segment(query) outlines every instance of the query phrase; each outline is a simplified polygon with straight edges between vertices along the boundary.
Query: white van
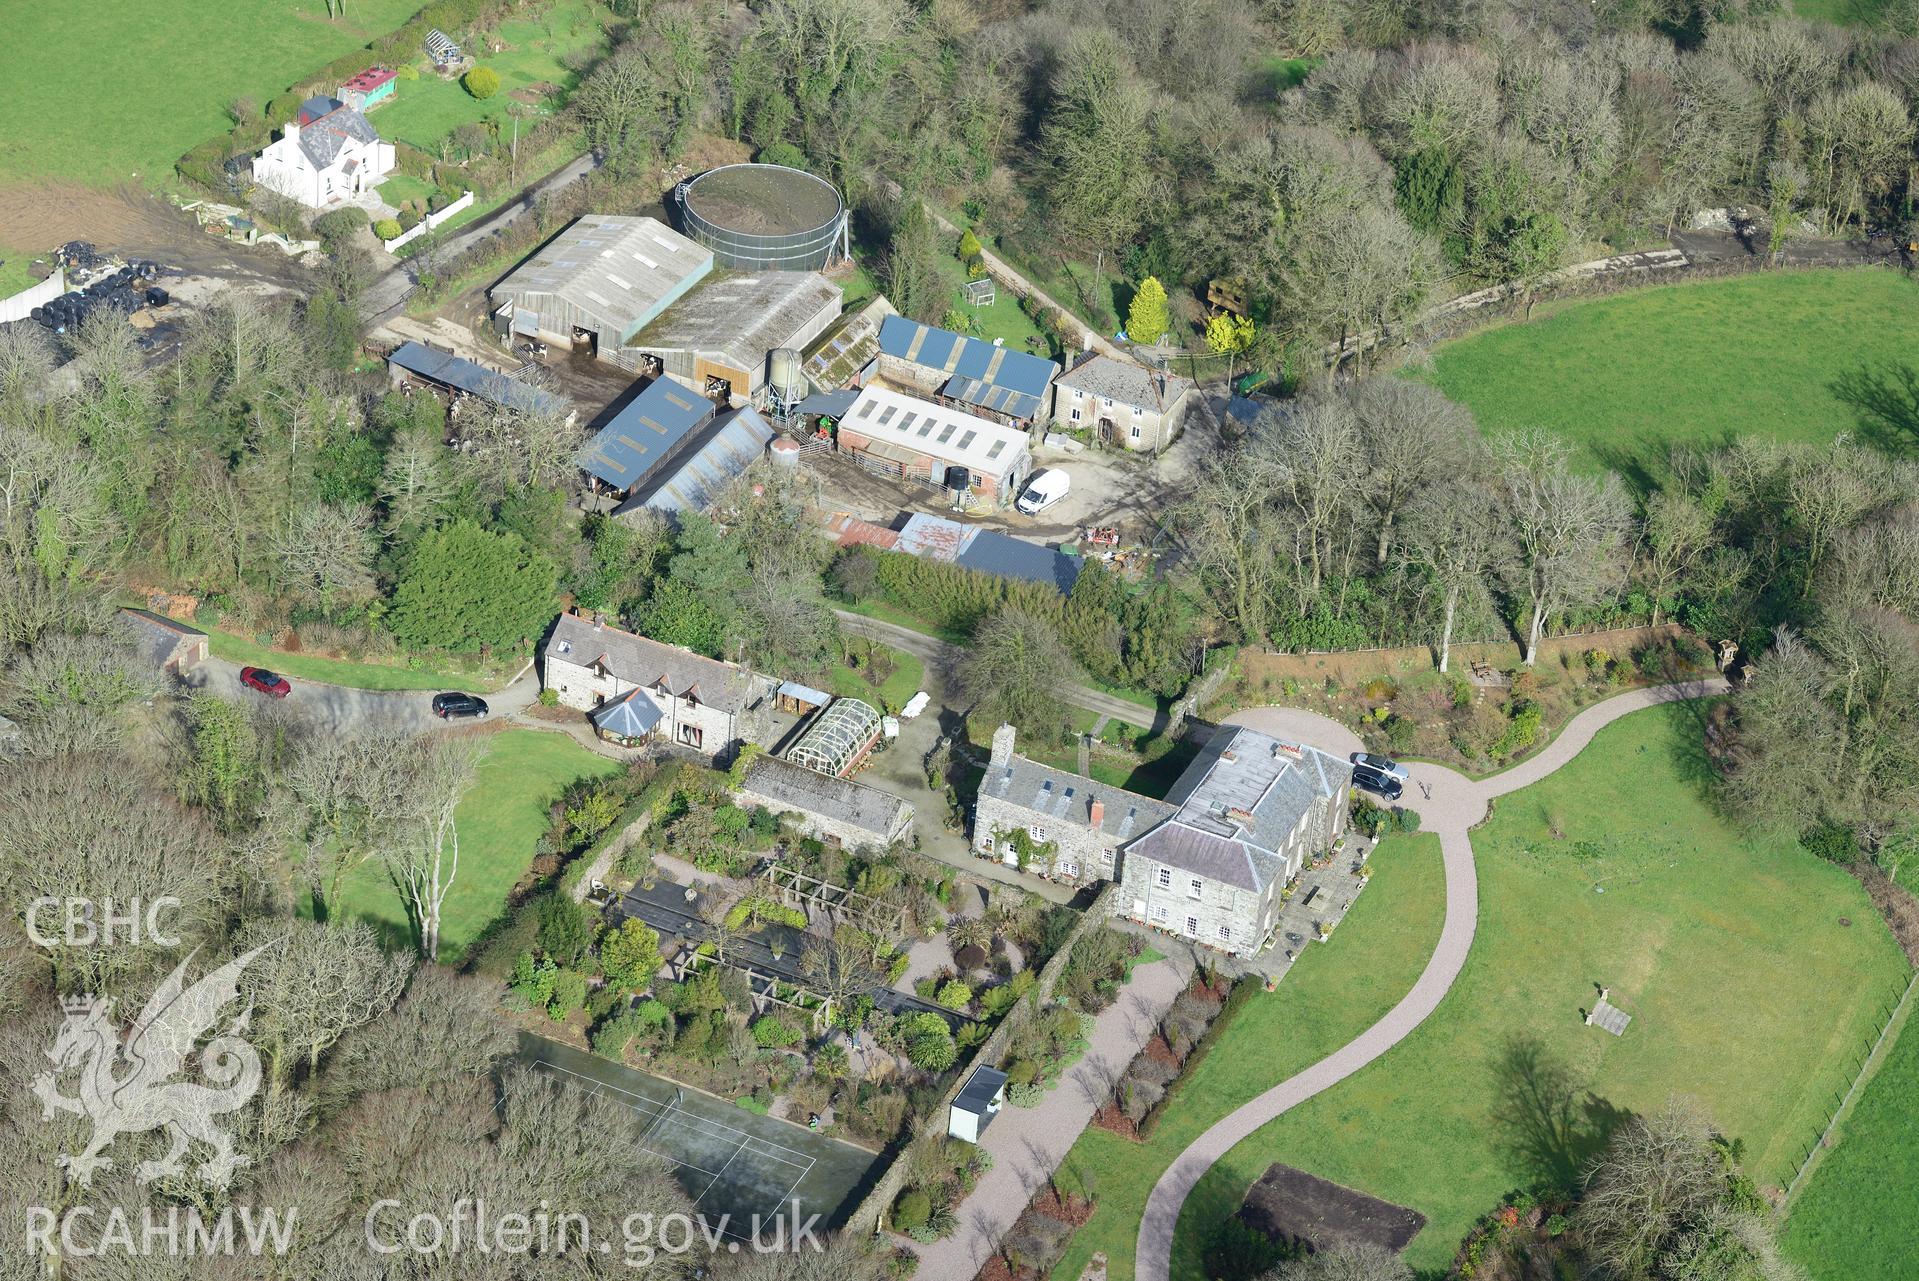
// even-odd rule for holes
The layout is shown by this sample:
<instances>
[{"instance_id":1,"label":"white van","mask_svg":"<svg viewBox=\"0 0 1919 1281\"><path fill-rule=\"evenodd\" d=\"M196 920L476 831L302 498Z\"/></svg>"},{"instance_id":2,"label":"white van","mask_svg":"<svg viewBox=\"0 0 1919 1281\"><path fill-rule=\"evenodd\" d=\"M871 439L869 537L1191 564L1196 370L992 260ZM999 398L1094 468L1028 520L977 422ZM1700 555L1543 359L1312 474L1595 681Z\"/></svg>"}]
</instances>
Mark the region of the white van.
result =
<instances>
[{"instance_id":1,"label":"white van","mask_svg":"<svg viewBox=\"0 0 1919 1281\"><path fill-rule=\"evenodd\" d=\"M1027 515L1035 515L1054 505L1066 496L1070 488L1070 476L1062 470L1049 468L1035 472L1016 502L1016 510Z\"/></svg>"}]
</instances>

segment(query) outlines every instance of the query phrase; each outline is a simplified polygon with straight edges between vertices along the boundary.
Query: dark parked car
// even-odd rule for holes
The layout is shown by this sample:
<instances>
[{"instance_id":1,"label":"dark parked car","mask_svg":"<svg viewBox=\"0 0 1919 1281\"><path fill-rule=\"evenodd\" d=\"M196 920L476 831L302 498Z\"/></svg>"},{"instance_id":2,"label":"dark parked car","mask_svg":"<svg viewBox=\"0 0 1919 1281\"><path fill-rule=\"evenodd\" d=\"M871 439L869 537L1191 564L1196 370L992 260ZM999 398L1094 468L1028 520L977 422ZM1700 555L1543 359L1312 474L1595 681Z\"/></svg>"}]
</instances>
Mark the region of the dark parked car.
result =
<instances>
[{"instance_id":1,"label":"dark parked car","mask_svg":"<svg viewBox=\"0 0 1919 1281\"><path fill-rule=\"evenodd\" d=\"M243 684L273 698L286 698L291 691L291 685L285 678L269 670L250 666L241 668L240 677Z\"/></svg>"},{"instance_id":2,"label":"dark parked car","mask_svg":"<svg viewBox=\"0 0 1919 1281\"><path fill-rule=\"evenodd\" d=\"M1356 785L1389 801L1398 801L1402 794L1402 784L1397 778L1366 766L1356 765L1353 770L1353 780Z\"/></svg>"},{"instance_id":3,"label":"dark parked car","mask_svg":"<svg viewBox=\"0 0 1919 1281\"><path fill-rule=\"evenodd\" d=\"M436 695L432 700L431 706L434 714L443 719L472 717L483 719L489 717L490 711L487 703L478 697L458 692L445 692Z\"/></svg>"}]
</instances>

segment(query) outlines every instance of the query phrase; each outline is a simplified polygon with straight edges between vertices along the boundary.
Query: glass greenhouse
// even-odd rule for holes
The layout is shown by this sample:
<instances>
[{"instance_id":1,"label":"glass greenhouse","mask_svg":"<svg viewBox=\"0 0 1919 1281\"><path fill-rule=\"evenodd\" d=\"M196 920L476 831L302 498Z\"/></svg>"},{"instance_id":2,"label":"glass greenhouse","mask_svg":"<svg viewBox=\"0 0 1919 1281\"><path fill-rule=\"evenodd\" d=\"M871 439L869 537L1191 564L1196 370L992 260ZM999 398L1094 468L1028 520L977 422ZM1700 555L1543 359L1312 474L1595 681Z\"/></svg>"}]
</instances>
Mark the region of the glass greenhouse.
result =
<instances>
[{"instance_id":1,"label":"glass greenhouse","mask_svg":"<svg viewBox=\"0 0 1919 1281\"><path fill-rule=\"evenodd\" d=\"M878 709L859 699L837 698L818 716L786 754L788 760L824 774L840 777L850 774L864 759L882 734L882 717Z\"/></svg>"}]
</instances>

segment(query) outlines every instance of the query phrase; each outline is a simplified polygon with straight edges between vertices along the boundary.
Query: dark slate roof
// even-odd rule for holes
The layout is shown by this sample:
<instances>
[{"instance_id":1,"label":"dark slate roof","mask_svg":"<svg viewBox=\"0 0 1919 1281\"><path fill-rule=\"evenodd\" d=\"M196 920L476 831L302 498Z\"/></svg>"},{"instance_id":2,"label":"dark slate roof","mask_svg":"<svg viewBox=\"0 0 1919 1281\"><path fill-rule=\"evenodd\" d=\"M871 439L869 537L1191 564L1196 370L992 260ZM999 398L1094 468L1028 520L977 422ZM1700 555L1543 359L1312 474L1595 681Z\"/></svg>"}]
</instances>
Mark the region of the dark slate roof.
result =
<instances>
[{"instance_id":1,"label":"dark slate roof","mask_svg":"<svg viewBox=\"0 0 1919 1281\"><path fill-rule=\"evenodd\" d=\"M1082 568L1081 558L990 530L979 530L960 554L957 563L964 567L1002 576L1052 585L1063 594L1070 592Z\"/></svg>"},{"instance_id":2,"label":"dark slate roof","mask_svg":"<svg viewBox=\"0 0 1919 1281\"><path fill-rule=\"evenodd\" d=\"M1162 412L1183 396L1192 384L1186 379L1094 353L1061 375L1057 380L1059 384L1141 409Z\"/></svg>"},{"instance_id":3,"label":"dark slate roof","mask_svg":"<svg viewBox=\"0 0 1919 1281\"><path fill-rule=\"evenodd\" d=\"M618 490L632 490L650 475L679 444L716 415L713 402L662 375L608 422L578 458L580 467Z\"/></svg>"},{"instance_id":4,"label":"dark slate roof","mask_svg":"<svg viewBox=\"0 0 1919 1281\"><path fill-rule=\"evenodd\" d=\"M1051 360L920 323L903 316L889 315L881 322L879 346L882 353L945 372L954 379L968 379L1032 398L1037 402L1061 369Z\"/></svg>"},{"instance_id":5,"label":"dark slate roof","mask_svg":"<svg viewBox=\"0 0 1919 1281\"><path fill-rule=\"evenodd\" d=\"M649 734L663 718L659 708L637 688L622 696L597 708L590 714L590 718L600 730L623 737L639 738Z\"/></svg>"},{"instance_id":6,"label":"dark slate roof","mask_svg":"<svg viewBox=\"0 0 1919 1281\"><path fill-rule=\"evenodd\" d=\"M884 841L911 819L911 809L904 800L874 787L828 775L774 756L759 756L749 767L743 780L747 789L795 811L812 814L872 833L877 840Z\"/></svg>"},{"instance_id":7,"label":"dark slate roof","mask_svg":"<svg viewBox=\"0 0 1919 1281\"><path fill-rule=\"evenodd\" d=\"M797 413L809 415L817 415L835 418L843 417L856 401L860 393L858 389L844 389L826 392L817 392L807 396L794 407Z\"/></svg>"},{"instance_id":8,"label":"dark slate roof","mask_svg":"<svg viewBox=\"0 0 1919 1281\"><path fill-rule=\"evenodd\" d=\"M1276 852L1318 799L1334 797L1351 780L1348 762L1300 744L1288 743L1243 727L1223 727L1212 736L1168 793L1167 802L1178 809L1172 820L1130 844L1127 851L1247 890L1261 890L1284 864Z\"/></svg>"},{"instance_id":9,"label":"dark slate roof","mask_svg":"<svg viewBox=\"0 0 1919 1281\"><path fill-rule=\"evenodd\" d=\"M171 661L180 645L190 638L207 636L205 632L157 613L140 608L124 607L117 612L120 624L139 653L155 666L162 666Z\"/></svg>"},{"instance_id":10,"label":"dark slate roof","mask_svg":"<svg viewBox=\"0 0 1919 1281\"><path fill-rule=\"evenodd\" d=\"M658 469L615 512L616 516L643 509L672 513L703 510L713 503L727 484L742 474L765 453L776 432L757 411L749 407L719 415L697 441L681 452L674 464Z\"/></svg>"},{"instance_id":11,"label":"dark slate roof","mask_svg":"<svg viewBox=\"0 0 1919 1281\"><path fill-rule=\"evenodd\" d=\"M691 692L700 703L736 714L752 702L764 680L752 677L738 667L624 631L594 623L576 614L561 615L543 649L545 657L559 657L584 668L602 660L609 671L630 684L653 688L663 682L672 694L683 697Z\"/></svg>"},{"instance_id":12,"label":"dark slate roof","mask_svg":"<svg viewBox=\"0 0 1919 1281\"><path fill-rule=\"evenodd\" d=\"M298 110L297 119L301 125L306 125L323 117L344 105L340 100L329 95L320 94L309 97L302 102Z\"/></svg>"},{"instance_id":13,"label":"dark slate roof","mask_svg":"<svg viewBox=\"0 0 1919 1281\"><path fill-rule=\"evenodd\" d=\"M1099 801L1103 807L1100 831L1117 845L1139 836L1173 816L1175 806L1067 771L1048 766L1014 754L1005 766L990 769L979 785L990 796L1035 812L1050 821L1068 823L1090 830L1092 802Z\"/></svg>"},{"instance_id":14,"label":"dark slate roof","mask_svg":"<svg viewBox=\"0 0 1919 1281\"><path fill-rule=\"evenodd\" d=\"M983 1114L1009 1079L1008 1074L993 1068L983 1066L976 1069L954 1101L954 1105L974 1114Z\"/></svg>"},{"instance_id":15,"label":"dark slate roof","mask_svg":"<svg viewBox=\"0 0 1919 1281\"><path fill-rule=\"evenodd\" d=\"M333 163L352 141L364 144L378 142L378 134L361 113L351 107L339 106L320 118L299 128L298 141L301 148L316 169L324 169Z\"/></svg>"},{"instance_id":16,"label":"dark slate roof","mask_svg":"<svg viewBox=\"0 0 1919 1281\"><path fill-rule=\"evenodd\" d=\"M902 552L947 561L981 572L1052 585L1064 594L1070 592L1083 566L1080 558L1026 540L927 513L912 513L898 531L897 549Z\"/></svg>"},{"instance_id":17,"label":"dark slate roof","mask_svg":"<svg viewBox=\"0 0 1919 1281\"><path fill-rule=\"evenodd\" d=\"M441 384L472 394L495 404L528 411L561 414L569 413L569 406L563 398L519 381L469 360L436 350L409 339L387 357L389 364Z\"/></svg>"}]
</instances>

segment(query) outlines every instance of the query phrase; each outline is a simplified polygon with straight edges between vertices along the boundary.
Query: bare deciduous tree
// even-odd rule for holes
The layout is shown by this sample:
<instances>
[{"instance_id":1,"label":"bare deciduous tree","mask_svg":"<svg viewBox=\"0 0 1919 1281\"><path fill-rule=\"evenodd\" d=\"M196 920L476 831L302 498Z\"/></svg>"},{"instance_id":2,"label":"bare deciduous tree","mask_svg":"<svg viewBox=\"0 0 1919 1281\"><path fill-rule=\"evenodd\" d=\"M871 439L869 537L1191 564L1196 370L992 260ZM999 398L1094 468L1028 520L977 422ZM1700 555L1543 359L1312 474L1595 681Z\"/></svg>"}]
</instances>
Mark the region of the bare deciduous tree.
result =
<instances>
[{"instance_id":1,"label":"bare deciduous tree","mask_svg":"<svg viewBox=\"0 0 1919 1281\"><path fill-rule=\"evenodd\" d=\"M1562 608L1591 601L1613 583L1621 571L1620 554L1628 519L1626 501L1616 476L1610 473L1596 479L1573 473L1568 448L1562 441L1539 430L1505 436L1496 446L1501 497L1518 552L1512 579L1529 606L1524 661L1530 667L1536 660L1538 643L1548 617Z\"/></svg>"},{"instance_id":2,"label":"bare deciduous tree","mask_svg":"<svg viewBox=\"0 0 1919 1281\"><path fill-rule=\"evenodd\" d=\"M456 808L472 781L480 752L474 740L462 736L430 733L417 738L411 751L407 782L409 805L400 817L397 838L381 850L417 932L421 955L430 962L439 959L442 914L446 896L458 876L460 855Z\"/></svg>"},{"instance_id":3,"label":"bare deciduous tree","mask_svg":"<svg viewBox=\"0 0 1919 1281\"><path fill-rule=\"evenodd\" d=\"M1484 590L1489 576L1505 569L1512 553L1493 493L1470 478L1461 478L1424 490L1407 511L1404 539L1405 560L1430 574L1442 595L1442 615L1438 651L1438 671L1449 671L1450 645L1461 601Z\"/></svg>"}]
</instances>

